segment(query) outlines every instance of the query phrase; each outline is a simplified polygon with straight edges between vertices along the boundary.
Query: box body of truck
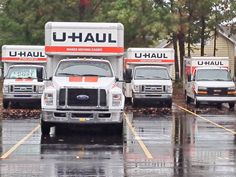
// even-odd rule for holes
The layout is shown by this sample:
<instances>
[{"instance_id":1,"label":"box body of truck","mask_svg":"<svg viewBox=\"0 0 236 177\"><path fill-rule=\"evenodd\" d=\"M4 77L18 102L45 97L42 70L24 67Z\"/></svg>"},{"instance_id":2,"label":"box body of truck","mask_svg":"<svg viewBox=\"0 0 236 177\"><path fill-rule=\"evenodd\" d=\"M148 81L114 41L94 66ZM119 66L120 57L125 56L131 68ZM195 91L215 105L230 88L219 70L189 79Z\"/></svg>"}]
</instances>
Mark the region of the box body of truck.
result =
<instances>
[{"instance_id":1,"label":"box body of truck","mask_svg":"<svg viewBox=\"0 0 236 177\"><path fill-rule=\"evenodd\" d=\"M3 94L3 107L8 109L9 104L30 103L34 103L40 106L41 99L42 93L44 89L44 84L43 79L46 78L46 64L47 60L45 56L44 46L19 45L3 45L2 48L2 61L4 65L4 71Z\"/></svg>"},{"instance_id":2,"label":"box body of truck","mask_svg":"<svg viewBox=\"0 0 236 177\"><path fill-rule=\"evenodd\" d=\"M126 79L125 90L125 94L126 98L130 98L133 105L135 106L141 102L145 104L150 103L156 103L164 105L168 107L172 107L172 93L173 91L171 75L170 73L173 73L174 67L174 50L170 48L129 48L126 53L125 60L126 75L129 79Z\"/></svg>"},{"instance_id":3,"label":"box body of truck","mask_svg":"<svg viewBox=\"0 0 236 177\"><path fill-rule=\"evenodd\" d=\"M236 96L235 85L230 74L229 67L229 61L228 57L194 57L192 58L186 58L184 61L185 72L184 77L184 87L186 102L189 103L193 101L196 107L199 107L200 103L214 103L220 105L223 103L228 103L230 108L233 108L236 100Z\"/></svg>"},{"instance_id":4,"label":"box body of truck","mask_svg":"<svg viewBox=\"0 0 236 177\"><path fill-rule=\"evenodd\" d=\"M96 125L108 124L117 125L123 128L123 120L124 98L122 90L122 84L116 81L123 79L123 47L124 43L123 34L123 25L119 23L93 23L59 22L48 22L45 26L46 55L48 56L48 61L47 70L49 75L52 79L47 85L42 97L42 105L41 128L43 134L48 134L51 126L76 124L87 125L91 124Z\"/></svg>"}]
</instances>

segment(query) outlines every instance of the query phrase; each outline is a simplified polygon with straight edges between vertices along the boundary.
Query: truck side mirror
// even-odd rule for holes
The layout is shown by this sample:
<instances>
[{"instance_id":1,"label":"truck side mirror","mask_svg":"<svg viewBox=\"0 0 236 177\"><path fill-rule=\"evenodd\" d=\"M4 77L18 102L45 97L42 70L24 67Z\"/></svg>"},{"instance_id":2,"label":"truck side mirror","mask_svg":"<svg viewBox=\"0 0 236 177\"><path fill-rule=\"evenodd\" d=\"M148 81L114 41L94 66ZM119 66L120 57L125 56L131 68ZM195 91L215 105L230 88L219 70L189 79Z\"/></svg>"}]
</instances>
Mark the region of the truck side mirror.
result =
<instances>
[{"instance_id":1,"label":"truck side mirror","mask_svg":"<svg viewBox=\"0 0 236 177\"><path fill-rule=\"evenodd\" d=\"M43 82L43 68L37 68L37 76L38 82Z\"/></svg>"},{"instance_id":2,"label":"truck side mirror","mask_svg":"<svg viewBox=\"0 0 236 177\"><path fill-rule=\"evenodd\" d=\"M126 69L125 75L125 79L126 83L130 83L132 79L132 69Z\"/></svg>"}]
</instances>

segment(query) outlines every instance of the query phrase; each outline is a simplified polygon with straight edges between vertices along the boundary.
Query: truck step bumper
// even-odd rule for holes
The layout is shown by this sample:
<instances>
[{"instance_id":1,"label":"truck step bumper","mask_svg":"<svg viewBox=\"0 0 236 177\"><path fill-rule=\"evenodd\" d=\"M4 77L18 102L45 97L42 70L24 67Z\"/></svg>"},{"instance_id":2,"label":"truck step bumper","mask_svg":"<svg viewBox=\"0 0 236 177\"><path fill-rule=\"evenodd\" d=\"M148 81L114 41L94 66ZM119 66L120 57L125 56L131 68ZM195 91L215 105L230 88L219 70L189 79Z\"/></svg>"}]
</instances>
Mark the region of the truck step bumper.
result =
<instances>
[{"instance_id":1,"label":"truck step bumper","mask_svg":"<svg viewBox=\"0 0 236 177\"><path fill-rule=\"evenodd\" d=\"M100 124L117 123L121 123L123 120L123 111L106 112L102 112L90 111L92 112L86 111L87 112L79 111L47 111L43 110L42 113L42 118L45 122L58 123L63 123L82 124L92 124L96 123Z\"/></svg>"}]
</instances>

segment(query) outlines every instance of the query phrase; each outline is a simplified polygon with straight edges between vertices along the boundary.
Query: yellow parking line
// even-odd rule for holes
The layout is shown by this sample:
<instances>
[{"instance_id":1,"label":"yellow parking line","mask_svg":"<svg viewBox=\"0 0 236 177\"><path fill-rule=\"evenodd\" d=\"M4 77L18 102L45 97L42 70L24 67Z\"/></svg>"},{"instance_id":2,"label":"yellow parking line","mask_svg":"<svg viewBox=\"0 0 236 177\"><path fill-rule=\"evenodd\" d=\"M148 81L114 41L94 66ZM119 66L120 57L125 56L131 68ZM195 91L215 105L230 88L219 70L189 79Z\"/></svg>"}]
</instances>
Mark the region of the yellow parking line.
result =
<instances>
[{"instance_id":1,"label":"yellow parking line","mask_svg":"<svg viewBox=\"0 0 236 177\"><path fill-rule=\"evenodd\" d=\"M204 120L216 126L217 127L221 128L229 132L234 135L236 135L236 132L227 128L212 121L197 114L185 108L178 105L177 106L177 107L191 114Z\"/></svg>"},{"instance_id":2,"label":"yellow parking line","mask_svg":"<svg viewBox=\"0 0 236 177\"><path fill-rule=\"evenodd\" d=\"M139 136L133 127L126 114L123 115L125 115L124 117L129 128L133 134L135 138L138 142L140 146L144 152L147 158L149 159L153 159L153 157L149 150L148 149Z\"/></svg>"},{"instance_id":3,"label":"yellow parking line","mask_svg":"<svg viewBox=\"0 0 236 177\"><path fill-rule=\"evenodd\" d=\"M10 155L22 144L33 135L33 133L37 131L40 127L40 125L37 125L34 129L19 141L5 153L2 155L1 156L0 160L1 159L5 159Z\"/></svg>"}]
</instances>

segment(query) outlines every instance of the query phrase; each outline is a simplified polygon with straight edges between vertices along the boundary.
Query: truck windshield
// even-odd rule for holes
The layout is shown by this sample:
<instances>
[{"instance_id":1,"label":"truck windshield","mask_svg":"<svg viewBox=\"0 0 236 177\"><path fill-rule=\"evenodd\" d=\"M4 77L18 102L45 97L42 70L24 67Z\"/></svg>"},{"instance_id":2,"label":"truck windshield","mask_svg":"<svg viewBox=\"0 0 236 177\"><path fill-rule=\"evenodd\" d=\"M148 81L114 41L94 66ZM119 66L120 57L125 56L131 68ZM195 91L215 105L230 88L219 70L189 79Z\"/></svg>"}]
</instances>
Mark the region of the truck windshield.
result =
<instances>
[{"instance_id":1,"label":"truck windshield","mask_svg":"<svg viewBox=\"0 0 236 177\"><path fill-rule=\"evenodd\" d=\"M162 68L136 68L135 73L135 77L133 77L137 80L149 79L152 80L169 80L170 78L169 74L167 70L168 69Z\"/></svg>"},{"instance_id":2,"label":"truck windshield","mask_svg":"<svg viewBox=\"0 0 236 177\"><path fill-rule=\"evenodd\" d=\"M35 67L10 67L6 76L7 79L11 79L24 78L29 78L36 79L37 77L37 68Z\"/></svg>"},{"instance_id":3,"label":"truck windshield","mask_svg":"<svg viewBox=\"0 0 236 177\"><path fill-rule=\"evenodd\" d=\"M65 61L61 62L56 72L55 76L71 76L69 75L76 76L91 76L108 77L113 77L112 69L111 68L109 64L109 63L104 62L92 61Z\"/></svg>"},{"instance_id":4,"label":"truck windshield","mask_svg":"<svg viewBox=\"0 0 236 177\"><path fill-rule=\"evenodd\" d=\"M227 70L223 69L201 69L197 71L196 74L195 80L198 81L231 81L230 73Z\"/></svg>"}]
</instances>

